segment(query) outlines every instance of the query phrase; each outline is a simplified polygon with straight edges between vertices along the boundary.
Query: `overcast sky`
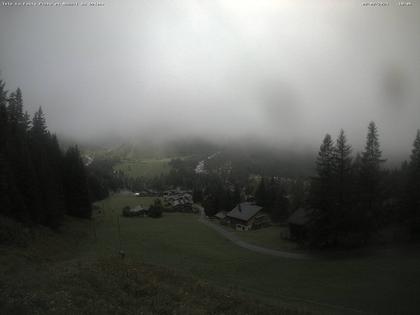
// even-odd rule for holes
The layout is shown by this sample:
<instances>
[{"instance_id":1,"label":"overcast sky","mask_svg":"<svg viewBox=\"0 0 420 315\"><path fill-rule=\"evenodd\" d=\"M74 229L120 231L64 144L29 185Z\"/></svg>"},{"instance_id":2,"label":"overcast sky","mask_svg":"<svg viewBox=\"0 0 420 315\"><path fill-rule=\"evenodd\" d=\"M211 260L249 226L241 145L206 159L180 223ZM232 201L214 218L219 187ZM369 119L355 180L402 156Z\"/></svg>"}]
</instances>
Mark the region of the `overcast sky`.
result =
<instances>
[{"instance_id":1,"label":"overcast sky","mask_svg":"<svg viewBox=\"0 0 420 315\"><path fill-rule=\"evenodd\" d=\"M357 1L319 1L175 0L171 1L149 0L145 1L105 1L102 7L7 7L0 3L0 62L1 78L5 80L9 89L22 88L27 109L32 112L41 104L47 115L48 124L54 132L82 140L89 140L116 135L131 138L138 135L163 138L190 135L221 139L252 136L264 138L281 146L295 142L302 146L318 147L325 133L330 132L335 137L341 127L345 130L356 151L362 147L369 120L377 121L385 155L408 154L420 121L420 4L412 0L412 6L402 7L393 2L383 7L368 7Z\"/></svg>"}]
</instances>

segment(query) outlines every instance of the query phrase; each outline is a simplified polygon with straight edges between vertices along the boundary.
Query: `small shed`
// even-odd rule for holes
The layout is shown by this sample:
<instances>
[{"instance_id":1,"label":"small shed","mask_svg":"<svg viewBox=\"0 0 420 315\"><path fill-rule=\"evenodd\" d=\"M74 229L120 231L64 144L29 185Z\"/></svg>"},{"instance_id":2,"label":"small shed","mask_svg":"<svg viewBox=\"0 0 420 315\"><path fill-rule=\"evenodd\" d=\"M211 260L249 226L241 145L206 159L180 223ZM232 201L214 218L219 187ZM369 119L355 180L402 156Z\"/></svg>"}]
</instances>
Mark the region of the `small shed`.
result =
<instances>
[{"instance_id":1,"label":"small shed","mask_svg":"<svg viewBox=\"0 0 420 315\"><path fill-rule=\"evenodd\" d=\"M290 233L290 239L292 240L299 241L304 240L307 234L307 228L308 224L310 221L310 216L313 211L312 209L300 208L299 207L296 211L291 214L288 220L289 231Z\"/></svg>"},{"instance_id":2,"label":"small shed","mask_svg":"<svg viewBox=\"0 0 420 315\"><path fill-rule=\"evenodd\" d=\"M137 206L132 208L129 207L125 207L122 212L123 216L129 217L140 216L147 216L148 210L148 209L140 205Z\"/></svg>"}]
</instances>

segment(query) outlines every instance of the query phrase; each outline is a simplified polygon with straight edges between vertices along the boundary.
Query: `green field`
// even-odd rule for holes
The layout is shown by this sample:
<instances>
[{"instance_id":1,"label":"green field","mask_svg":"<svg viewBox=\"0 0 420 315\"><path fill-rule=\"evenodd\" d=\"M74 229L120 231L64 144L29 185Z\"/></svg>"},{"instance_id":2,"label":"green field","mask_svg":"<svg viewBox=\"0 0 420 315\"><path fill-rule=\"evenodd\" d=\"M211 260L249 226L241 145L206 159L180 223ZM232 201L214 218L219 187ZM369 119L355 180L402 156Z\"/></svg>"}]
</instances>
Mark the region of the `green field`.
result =
<instances>
[{"instance_id":1,"label":"green field","mask_svg":"<svg viewBox=\"0 0 420 315\"><path fill-rule=\"evenodd\" d=\"M137 159L123 160L114 167L115 170L121 171L126 175L133 178L143 177L146 178L152 178L158 176L162 174L167 174L170 169L169 163L171 159L169 158L163 158L161 159Z\"/></svg>"},{"instance_id":2,"label":"green field","mask_svg":"<svg viewBox=\"0 0 420 315\"><path fill-rule=\"evenodd\" d=\"M110 149L99 148L83 150L83 154L94 159L109 159L117 161L114 170L121 171L127 176L133 178L137 178L141 177L149 179L158 176L167 174L171 169L169 162L173 159L183 159L191 157L190 155L173 155L169 153L165 153L161 149L147 146L123 145Z\"/></svg>"},{"instance_id":3,"label":"green field","mask_svg":"<svg viewBox=\"0 0 420 315\"><path fill-rule=\"evenodd\" d=\"M289 311L309 312L316 314L418 314L420 307L418 296L420 289L420 253L418 245L403 249L383 249L365 256L300 260L280 258L255 253L237 246L224 238L212 229L199 222L197 214L163 213L163 218L133 217L129 218L121 217L122 206L142 204L148 206L154 198L140 198L129 195L114 195L98 204L101 210L96 210L93 221L68 218L58 233L45 228L37 228L32 236L31 246L26 248L0 247L0 314L7 314L96 314L135 314L141 311L145 314L221 314L298 314ZM243 239L256 244L266 243L275 248L287 247L279 237L276 246L276 238L280 229L274 228L237 234ZM120 248L127 254L123 261L119 257ZM26 230L22 227L16 230L19 235Z\"/></svg>"},{"instance_id":4,"label":"green field","mask_svg":"<svg viewBox=\"0 0 420 315\"><path fill-rule=\"evenodd\" d=\"M112 248L108 253L99 254L99 250L104 241L112 239L109 235L99 242L95 235L92 221L67 217L59 232L38 226L30 230L11 220L0 216L0 315L31 314L55 315L70 314L108 314L112 315L141 314L149 315L158 314L255 314L302 315L289 307L275 306L248 297L236 291L214 286L204 280L189 276L171 269L143 263L138 259L127 257L123 261ZM27 248L21 243L25 239L29 242ZM5 240L19 242L6 245Z\"/></svg>"},{"instance_id":5,"label":"green field","mask_svg":"<svg viewBox=\"0 0 420 315\"><path fill-rule=\"evenodd\" d=\"M235 231L235 234L242 240L252 244L278 250L293 251L298 249L297 243L289 241L282 238L282 235L287 232L287 227L271 226L269 227L256 230L244 231Z\"/></svg>"},{"instance_id":6,"label":"green field","mask_svg":"<svg viewBox=\"0 0 420 315\"><path fill-rule=\"evenodd\" d=\"M197 221L197 216L190 214L164 214L162 219L119 217L120 209L126 204L131 205L140 201L131 196L113 196L97 204L104 210L96 219L97 242L94 249L99 256L115 255L119 251L118 230L118 220L120 224L122 248L130 259L167 267L204 279L222 287L234 288L258 298L265 299L271 303L290 304L301 309L336 314L361 312L383 314L416 314L420 308L420 302L417 297L420 287L420 252L411 249L401 250L383 250L374 255L342 259L327 259L299 260L279 258L257 254L238 247L222 237L216 232ZM250 240L267 239L267 234L271 234L271 247L275 241L275 229L264 231L255 231L244 237ZM146 198L142 203L151 202Z\"/></svg>"}]
</instances>

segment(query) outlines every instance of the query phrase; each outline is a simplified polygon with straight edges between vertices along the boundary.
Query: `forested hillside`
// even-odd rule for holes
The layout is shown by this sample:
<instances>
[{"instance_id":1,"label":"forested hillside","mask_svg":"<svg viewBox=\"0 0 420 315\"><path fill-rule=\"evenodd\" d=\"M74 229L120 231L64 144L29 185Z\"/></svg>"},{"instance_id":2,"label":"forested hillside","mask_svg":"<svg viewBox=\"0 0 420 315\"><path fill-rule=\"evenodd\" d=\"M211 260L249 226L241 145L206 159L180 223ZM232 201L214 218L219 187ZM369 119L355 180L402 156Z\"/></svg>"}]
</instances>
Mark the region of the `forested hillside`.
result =
<instances>
[{"instance_id":1,"label":"forested hillside","mask_svg":"<svg viewBox=\"0 0 420 315\"><path fill-rule=\"evenodd\" d=\"M77 147L69 147L65 153L61 151L56 135L51 133L48 129L43 111L40 107L32 118L24 109L22 92L19 88L15 91L9 93L5 88L5 82L0 80L0 214L13 218L28 224L40 224L52 227L58 227L64 214L85 217L91 217L91 204L88 191L86 171Z\"/></svg>"}]
</instances>

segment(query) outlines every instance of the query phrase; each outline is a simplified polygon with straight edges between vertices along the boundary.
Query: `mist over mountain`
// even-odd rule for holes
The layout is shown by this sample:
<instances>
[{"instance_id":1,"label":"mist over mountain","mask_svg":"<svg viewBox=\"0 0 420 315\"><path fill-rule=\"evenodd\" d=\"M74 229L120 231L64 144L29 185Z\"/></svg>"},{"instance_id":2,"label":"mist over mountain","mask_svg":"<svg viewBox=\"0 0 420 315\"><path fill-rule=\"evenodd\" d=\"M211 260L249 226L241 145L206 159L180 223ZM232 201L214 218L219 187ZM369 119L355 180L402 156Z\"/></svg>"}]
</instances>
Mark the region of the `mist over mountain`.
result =
<instances>
[{"instance_id":1,"label":"mist over mountain","mask_svg":"<svg viewBox=\"0 0 420 315\"><path fill-rule=\"evenodd\" d=\"M0 32L0 69L10 91L21 86L28 109L32 113L41 105L45 110L50 129L61 136L78 142L99 145L117 145L121 143L167 143L177 140L197 138L223 145L228 142L259 143L280 149L304 152L308 150L316 152L324 135L328 132L335 138L343 127L355 152L363 150L367 125L372 119L378 124L382 149L389 162L397 163L407 158L420 121L420 42L416 39L420 31L419 6L401 7L393 4L385 8L364 7L361 2L322 1L315 3L299 1L181 1L105 1L102 7L0 7L0 28L14 31Z\"/></svg>"},{"instance_id":2,"label":"mist over mountain","mask_svg":"<svg viewBox=\"0 0 420 315\"><path fill-rule=\"evenodd\" d=\"M329 0L187 0L11 1L0 1L0 314L364 314L419 314L420 267L420 0L405 1Z\"/></svg>"}]
</instances>

